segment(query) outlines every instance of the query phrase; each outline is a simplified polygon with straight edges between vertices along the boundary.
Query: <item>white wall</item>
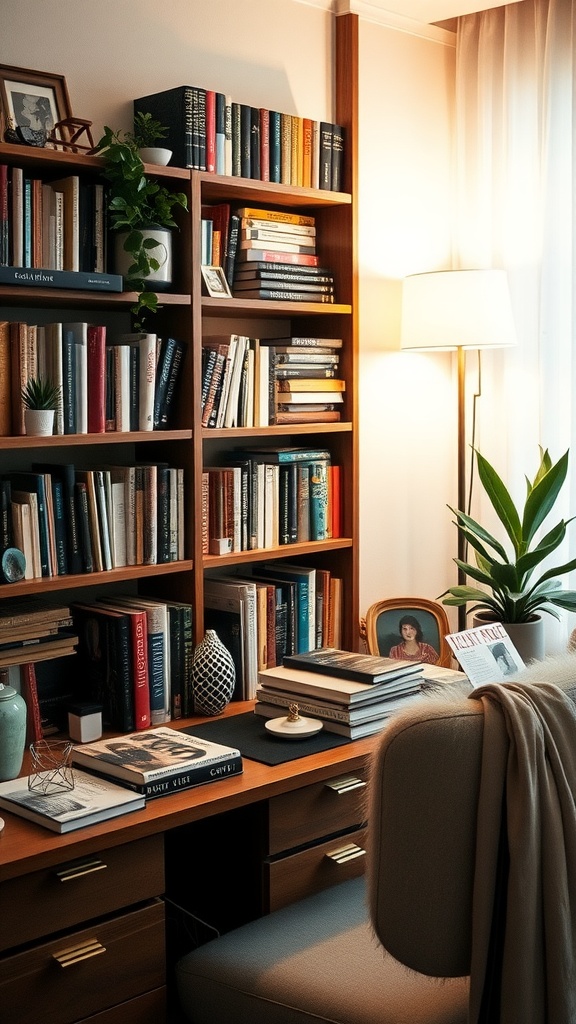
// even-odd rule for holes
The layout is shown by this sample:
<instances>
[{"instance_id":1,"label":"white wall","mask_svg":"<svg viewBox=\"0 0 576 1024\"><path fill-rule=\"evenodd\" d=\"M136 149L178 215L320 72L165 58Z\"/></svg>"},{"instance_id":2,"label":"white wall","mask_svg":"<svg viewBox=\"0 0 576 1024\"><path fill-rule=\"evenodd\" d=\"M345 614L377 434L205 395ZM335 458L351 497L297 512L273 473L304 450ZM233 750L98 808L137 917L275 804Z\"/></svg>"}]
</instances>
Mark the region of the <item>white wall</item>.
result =
<instances>
[{"instance_id":1,"label":"white wall","mask_svg":"<svg viewBox=\"0 0 576 1024\"><path fill-rule=\"evenodd\" d=\"M450 268L452 232L452 144L455 52L453 35L433 28L419 35L363 21L360 26L360 188L359 192L360 304L360 396L361 562L360 611L379 598L411 596L435 598L455 581L456 532L445 504L456 504L456 433L457 399L451 354L427 356L398 352L401 279L409 273Z\"/></svg>"},{"instance_id":2,"label":"white wall","mask_svg":"<svg viewBox=\"0 0 576 1024\"><path fill-rule=\"evenodd\" d=\"M384 353L383 345L396 346L398 281L407 273L450 266L451 148L454 61L453 36L436 28L421 33L360 21L360 179L361 365L361 611L380 597L416 595L435 598L452 581L450 561L455 541L445 503L455 500L455 399L449 356L424 357ZM241 101L330 121L333 111L333 15L321 5L286 0L75 0L22 0L4 4L0 45L0 63L65 74L74 116L92 119L95 142L105 125L131 127L132 98L180 84L200 85L229 93Z\"/></svg>"}]
</instances>

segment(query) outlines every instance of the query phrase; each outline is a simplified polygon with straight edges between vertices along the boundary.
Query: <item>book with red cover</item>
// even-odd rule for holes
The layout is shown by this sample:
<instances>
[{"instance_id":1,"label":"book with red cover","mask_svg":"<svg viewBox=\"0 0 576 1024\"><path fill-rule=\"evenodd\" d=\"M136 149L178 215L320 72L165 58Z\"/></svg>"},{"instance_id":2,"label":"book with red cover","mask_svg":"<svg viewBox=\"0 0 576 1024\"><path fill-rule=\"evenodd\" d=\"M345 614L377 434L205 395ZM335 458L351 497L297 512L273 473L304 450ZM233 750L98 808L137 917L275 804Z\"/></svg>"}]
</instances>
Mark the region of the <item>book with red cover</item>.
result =
<instances>
[{"instance_id":1,"label":"book with red cover","mask_svg":"<svg viewBox=\"0 0 576 1024\"><path fill-rule=\"evenodd\" d=\"M214 90L206 90L206 171L214 173L216 169L216 95Z\"/></svg>"},{"instance_id":2,"label":"book with red cover","mask_svg":"<svg viewBox=\"0 0 576 1024\"><path fill-rule=\"evenodd\" d=\"M89 324L87 332L88 351L87 356L88 394L88 433L104 433L106 425L105 415L106 401L106 330L104 326Z\"/></svg>"},{"instance_id":3,"label":"book with red cover","mask_svg":"<svg viewBox=\"0 0 576 1024\"><path fill-rule=\"evenodd\" d=\"M147 639L147 618L145 610L130 609L121 605L117 605L112 601L101 601L101 606L128 615L130 622L132 661L132 676L135 729L140 730L148 728L151 724L150 707L150 698Z\"/></svg>"}]
</instances>

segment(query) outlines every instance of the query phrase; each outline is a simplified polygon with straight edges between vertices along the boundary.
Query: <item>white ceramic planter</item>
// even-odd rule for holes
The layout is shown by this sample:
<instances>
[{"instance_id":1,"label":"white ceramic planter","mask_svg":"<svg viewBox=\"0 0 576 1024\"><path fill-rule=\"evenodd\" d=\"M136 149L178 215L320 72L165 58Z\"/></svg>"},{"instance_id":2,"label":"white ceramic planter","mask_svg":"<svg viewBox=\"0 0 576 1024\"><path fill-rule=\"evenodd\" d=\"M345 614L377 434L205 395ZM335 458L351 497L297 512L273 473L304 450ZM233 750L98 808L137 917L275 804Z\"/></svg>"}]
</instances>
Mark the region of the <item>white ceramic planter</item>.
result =
<instances>
[{"instance_id":1,"label":"white ceramic planter","mask_svg":"<svg viewBox=\"0 0 576 1024\"><path fill-rule=\"evenodd\" d=\"M24 409L24 415L26 435L31 436L45 436L52 435L54 426L55 410L46 410Z\"/></svg>"},{"instance_id":2,"label":"white ceramic planter","mask_svg":"<svg viewBox=\"0 0 576 1024\"><path fill-rule=\"evenodd\" d=\"M542 616L535 614L530 622L522 623L502 623L505 629L526 665L535 660L543 660L545 656L545 628ZM494 620L493 616L479 611L473 617L473 626L479 626Z\"/></svg>"},{"instance_id":3,"label":"white ceramic planter","mask_svg":"<svg viewBox=\"0 0 576 1024\"><path fill-rule=\"evenodd\" d=\"M160 265L158 270L150 274L145 280L157 291L169 288L172 282L172 235L169 229L153 227L141 230L144 237L155 239L158 244L148 251L148 255L157 260ZM126 278L130 267L133 262L132 256L124 250L123 245L128 233L118 231L115 235L114 244L114 254L115 272Z\"/></svg>"},{"instance_id":4,"label":"white ceramic planter","mask_svg":"<svg viewBox=\"0 0 576 1024\"><path fill-rule=\"evenodd\" d=\"M166 148L160 147L143 147L139 149L139 153L143 162L164 166L167 166L172 156L172 151Z\"/></svg>"}]
</instances>

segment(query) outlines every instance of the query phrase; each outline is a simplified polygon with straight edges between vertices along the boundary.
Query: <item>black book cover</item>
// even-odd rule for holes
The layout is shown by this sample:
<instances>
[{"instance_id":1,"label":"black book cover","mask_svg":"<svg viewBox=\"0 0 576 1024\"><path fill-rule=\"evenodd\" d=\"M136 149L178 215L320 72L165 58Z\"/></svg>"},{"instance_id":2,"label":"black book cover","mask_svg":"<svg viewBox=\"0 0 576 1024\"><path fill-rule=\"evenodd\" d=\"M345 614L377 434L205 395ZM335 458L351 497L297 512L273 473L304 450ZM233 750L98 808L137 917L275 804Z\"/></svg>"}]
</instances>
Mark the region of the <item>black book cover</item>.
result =
<instances>
[{"instance_id":1,"label":"black book cover","mask_svg":"<svg viewBox=\"0 0 576 1024\"><path fill-rule=\"evenodd\" d=\"M7 548L13 546L12 518L11 517L11 484L9 479L5 477L0 480L0 522L1 536L0 540L3 552Z\"/></svg>"},{"instance_id":2,"label":"black book cover","mask_svg":"<svg viewBox=\"0 0 576 1024\"><path fill-rule=\"evenodd\" d=\"M334 191L342 191L343 154L344 148L344 128L340 125L334 124L332 127L332 149L331 172L331 189Z\"/></svg>"},{"instance_id":3,"label":"black book cover","mask_svg":"<svg viewBox=\"0 0 576 1024\"><path fill-rule=\"evenodd\" d=\"M252 108L246 104L240 104L240 176L250 178L251 176L251 112Z\"/></svg>"},{"instance_id":4,"label":"black book cover","mask_svg":"<svg viewBox=\"0 0 576 1024\"><path fill-rule=\"evenodd\" d=\"M112 728L122 732L134 730L134 709L133 705L130 624L128 616L121 612L83 604L73 604L71 608L79 640L77 655L82 667L83 678L87 681L91 698L103 704L103 719Z\"/></svg>"},{"instance_id":5,"label":"black book cover","mask_svg":"<svg viewBox=\"0 0 576 1024\"><path fill-rule=\"evenodd\" d=\"M53 485L55 480L60 480L62 484L62 493L64 508L64 520L66 535L66 560L69 574L78 574L84 571L80 540L77 503L75 492L75 464L52 464L34 463L32 468L38 472L51 474Z\"/></svg>"},{"instance_id":6,"label":"black book cover","mask_svg":"<svg viewBox=\"0 0 576 1024\"><path fill-rule=\"evenodd\" d=\"M83 571L89 573L94 572L94 566L90 531L88 507L88 500L86 484L82 482L75 483L76 506L78 519L79 529L80 548L82 557Z\"/></svg>"},{"instance_id":7,"label":"black book cover","mask_svg":"<svg viewBox=\"0 0 576 1024\"><path fill-rule=\"evenodd\" d=\"M241 143L241 105L237 102L232 102L231 107L232 148L232 176L241 176L242 172Z\"/></svg>"},{"instance_id":8,"label":"black book cover","mask_svg":"<svg viewBox=\"0 0 576 1024\"><path fill-rule=\"evenodd\" d=\"M157 469L157 561L160 565L170 562L170 469L164 465L159 465Z\"/></svg>"},{"instance_id":9,"label":"black book cover","mask_svg":"<svg viewBox=\"0 0 576 1024\"><path fill-rule=\"evenodd\" d=\"M261 179L260 152L260 147L261 141L260 134L260 113L259 108L251 107L250 110L250 176L255 179Z\"/></svg>"},{"instance_id":10,"label":"black book cover","mask_svg":"<svg viewBox=\"0 0 576 1024\"><path fill-rule=\"evenodd\" d=\"M168 134L162 141L172 152L171 165L183 167L194 167L193 156L193 124L194 86L180 86L134 100L134 112L148 112L168 129Z\"/></svg>"},{"instance_id":11,"label":"black book cover","mask_svg":"<svg viewBox=\"0 0 576 1024\"><path fill-rule=\"evenodd\" d=\"M269 111L269 179L271 182L280 183L281 163L281 114L277 111Z\"/></svg>"}]
</instances>

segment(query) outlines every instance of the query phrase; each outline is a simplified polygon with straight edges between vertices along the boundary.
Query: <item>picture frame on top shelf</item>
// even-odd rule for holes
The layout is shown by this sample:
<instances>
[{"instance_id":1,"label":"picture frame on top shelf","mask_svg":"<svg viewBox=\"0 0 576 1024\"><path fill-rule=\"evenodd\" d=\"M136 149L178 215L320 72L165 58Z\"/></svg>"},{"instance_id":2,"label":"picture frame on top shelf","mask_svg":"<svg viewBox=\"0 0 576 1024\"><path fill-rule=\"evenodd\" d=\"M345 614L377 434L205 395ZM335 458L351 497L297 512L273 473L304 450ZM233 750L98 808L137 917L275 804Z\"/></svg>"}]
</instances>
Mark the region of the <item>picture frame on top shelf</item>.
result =
<instances>
[{"instance_id":1,"label":"picture frame on top shelf","mask_svg":"<svg viewBox=\"0 0 576 1024\"><path fill-rule=\"evenodd\" d=\"M231 292L223 268L219 266L202 265L201 268L203 282L208 296L216 298L220 298L224 297L231 298Z\"/></svg>"},{"instance_id":2,"label":"picture frame on top shelf","mask_svg":"<svg viewBox=\"0 0 576 1024\"><path fill-rule=\"evenodd\" d=\"M435 664L445 667L451 667L452 655L445 637L450 631L447 615L442 605L434 601L422 598L392 598L376 602L369 607L364 618L360 622L360 634L369 654L391 657L403 657L398 649L402 645L403 639L401 624L406 617L412 624L416 622L418 631L416 638L418 642L432 647L438 656Z\"/></svg>"},{"instance_id":3,"label":"picture frame on top shelf","mask_svg":"<svg viewBox=\"0 0 576 1024\"><path fill-rule=\"evenodd\" d=\"M71 118L72 114L66 80L63 75L6 65L0 65L0 119L3 133L10 123L17 129L28 129L32 131L45 132L47 138L53 130L57 122Z\"/></svg>"}]
</instances>

